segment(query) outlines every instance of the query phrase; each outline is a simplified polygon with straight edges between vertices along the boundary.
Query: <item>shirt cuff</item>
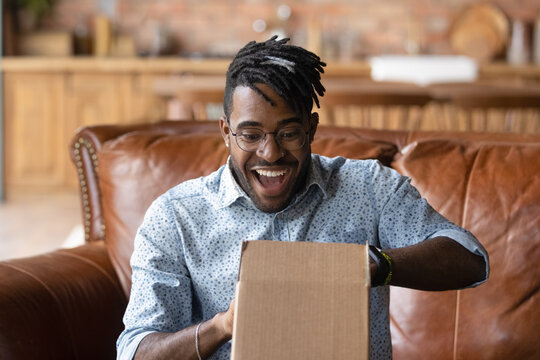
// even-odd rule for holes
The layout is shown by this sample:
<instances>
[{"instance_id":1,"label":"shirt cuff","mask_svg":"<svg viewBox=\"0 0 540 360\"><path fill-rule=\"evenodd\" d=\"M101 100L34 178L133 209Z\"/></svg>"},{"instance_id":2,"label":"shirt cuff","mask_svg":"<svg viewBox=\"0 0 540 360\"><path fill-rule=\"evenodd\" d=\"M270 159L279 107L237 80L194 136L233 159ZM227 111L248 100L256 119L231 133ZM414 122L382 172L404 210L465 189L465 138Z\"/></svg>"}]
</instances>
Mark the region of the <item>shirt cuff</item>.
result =
<instances>
[{"instance_id":1,"label":"shirt cuff","mask_svg":"<svg viewBox=\"0 0 540 360\"><path fill-rule=\"evenodd\" d=\"M490 270L488 253L478 240L471 234L467 232L451 229L443 229L436 232L429 236L430 239L435 238L441 236L447 237L457 242L464 247L469 251L478 256L482 256L484 258L485 266L485 275L484 279L478 282L471 284L465 288L472 288L477 286L487 281L489 277Z\"/></svg>"},{"instance_id":2,"label":"shirt cuff","mask_svg":"<svg viewBox=\"0 0 540 360\"><path fill-rule=\"evenodd\" d=\"M152 330L145 330L142 329L138 330L134 330L130 333L124 334L118 342L117 355L117 360L132 360L134 357L137 349L139 345L143 338L152 333L157 332Z\"/></svg>"}]
</instances>

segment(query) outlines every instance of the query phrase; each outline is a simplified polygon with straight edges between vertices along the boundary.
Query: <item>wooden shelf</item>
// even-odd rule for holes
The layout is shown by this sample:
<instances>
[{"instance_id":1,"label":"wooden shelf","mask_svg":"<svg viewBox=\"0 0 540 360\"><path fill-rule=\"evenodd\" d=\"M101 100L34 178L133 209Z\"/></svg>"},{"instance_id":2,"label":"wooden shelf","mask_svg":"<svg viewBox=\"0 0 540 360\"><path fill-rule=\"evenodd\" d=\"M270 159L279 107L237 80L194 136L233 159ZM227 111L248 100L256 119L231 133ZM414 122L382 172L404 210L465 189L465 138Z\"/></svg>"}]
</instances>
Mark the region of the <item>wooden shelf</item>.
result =
<instances>
[{"instance_id":1,"label":"wooden shelf","mask_svg":"<svg viewBox=\"0 0 540 360\"><path fill-rule=\"evenodd\" d=\"M141 73L184 73L206 75L224 75L232 59L193 59L173 57L147 58L107 58L85 57L54 58L50 57L4 57L0 63L0 69L4 72L93 72L126 73L134 72ZM330 62L325 69L325 75L340 77L350 76L369 77L370 73L369 63L363 62L351 62L347 63L335 62Z\"/></svg>"},{"instance_id":2,"label":"wooden shelf","mask_svg":"<svg viewBox=\"0 0 540 360\"><path fill-rule=\"evenodd\" d=\"M41 72L45 71L56 72L95 72L122 73L135 72L139 73L152 72L184 72L196 74L225 74L230 60L220 59L206 59L202 60L179 58L112 58L80 57L55 58L51 57L3 57L0 67L3 72Z\"/></svg>"},{"instance_id":3,"label":"wooden shelf","mask_svg":"<svg viewBox=\"0 0 540 360\"><path fill-rule=\"evenodd\" d=\"M125 73L129 72L148 73L183 73L217 75L224 75L232 59L194 59L175 57L142 58L82 57L3 57L0 66L1 71L6 72L76 72L80 71L89 72L104 72ZM479 72L480 78L514 77L540 81L540 65L531 64L516 66L501 62L480 65ZM325 76L336 77L370 77L370 64L365 61L353 61L351 62L328 62L325 72Z\"/></svg>"}]
</instances>

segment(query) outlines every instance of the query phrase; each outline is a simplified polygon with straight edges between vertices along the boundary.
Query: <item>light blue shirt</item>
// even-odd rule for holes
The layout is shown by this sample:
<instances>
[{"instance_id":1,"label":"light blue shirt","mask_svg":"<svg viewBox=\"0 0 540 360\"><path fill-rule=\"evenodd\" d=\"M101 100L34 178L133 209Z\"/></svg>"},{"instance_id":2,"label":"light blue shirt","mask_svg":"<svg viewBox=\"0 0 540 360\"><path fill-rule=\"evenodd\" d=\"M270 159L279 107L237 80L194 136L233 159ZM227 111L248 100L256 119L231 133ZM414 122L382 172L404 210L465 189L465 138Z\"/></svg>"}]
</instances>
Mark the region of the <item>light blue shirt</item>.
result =
<instances>
[{"instance_id":1,"label":"light blue shirt","mask_svg":"<svg viewBox=\"0 0 540 360\"><path fill-rule=\"evenodd\" d=\"M135 249L130 262L133 270L131 297L124 317L125 329L117 341L118 359L131 359L143 337L153 332L174 332L211 318L217 313L226 310L234 294L239 265L242 240L262 240L359 243L375 245L382 248L395 248L408 246L436 236L449 236L472 252L485 258L486 266L486 278L475 286L486 280L489 272L488 256L481 244L467 231L453 224L432 209L405 177L373 160L353 160L341 158L329 158L313 154L306 185L294 198L286 209L278 213L266 213L259 211L234 179L227 164L208 176L181 183L155 200L148 210L135 238ZM392 359L389 317L389 286L371 288L370 301L370 359ZM228 341L210 359L229 359L231 346Z\"/></svg>"}]
</instances>

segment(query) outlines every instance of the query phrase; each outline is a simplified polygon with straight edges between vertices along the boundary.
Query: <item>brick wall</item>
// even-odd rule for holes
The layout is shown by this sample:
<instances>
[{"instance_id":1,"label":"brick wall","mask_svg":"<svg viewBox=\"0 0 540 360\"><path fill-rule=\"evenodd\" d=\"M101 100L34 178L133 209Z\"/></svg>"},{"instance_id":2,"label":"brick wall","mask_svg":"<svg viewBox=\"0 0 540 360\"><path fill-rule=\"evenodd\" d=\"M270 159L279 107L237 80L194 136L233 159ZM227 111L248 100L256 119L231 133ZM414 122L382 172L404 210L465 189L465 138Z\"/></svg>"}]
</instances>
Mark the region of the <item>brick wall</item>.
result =
<instances>
[{"instance_id":1,"label":"brick wall","mask_svg":"<svg viewBox=\"0 0 540 360\"><path fill-rule=\"evenodd\" d=\"M305 46L319 33L321 41L315 43L325 59L336 58L362 58L367 55L398 54L417 51L429 54L451 54L447 33L453 19L465 6L479 2L474 0L330 0L290 1L286 2L269 0L116 0L114 8L114 25L117 33L130 35L136 38L142 38L157 26L173 41L173 53L189 53L196 52L218 54L234 53L240 46L251 40L262 40L268 37L268 31L258 33L253 30L253 23L258 19L265 20L268 29L284 27L294 43ZM87 22L91 24L92 17L99 12L99 3L104 0L56 0L56 4L52 15L44 22L46 27L58 29L73 29L79 24ZM491 2L500 6L511 19L516 18L532 21L540 16L540 0L497 0ZM289 21L281 22L277 16L278 6L285 3L292 9Z\"/></svg>"}]
</instances>

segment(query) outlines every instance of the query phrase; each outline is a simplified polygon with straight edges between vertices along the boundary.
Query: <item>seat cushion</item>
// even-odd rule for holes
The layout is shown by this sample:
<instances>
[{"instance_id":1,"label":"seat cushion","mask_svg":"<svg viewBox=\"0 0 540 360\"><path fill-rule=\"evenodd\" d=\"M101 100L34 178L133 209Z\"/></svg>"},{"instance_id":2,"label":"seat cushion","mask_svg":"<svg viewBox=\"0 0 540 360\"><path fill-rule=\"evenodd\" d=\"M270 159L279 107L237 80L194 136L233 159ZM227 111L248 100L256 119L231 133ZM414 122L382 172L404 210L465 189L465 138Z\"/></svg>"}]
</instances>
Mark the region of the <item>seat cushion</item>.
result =
<instances>
[{"instance_id":1,"label":"seat cushion","mask_svg":"<svg viewBox=\"0 0 540 360\"><path fill-rule=\"evenodd\" d=\"M104 243L99 241L71 249L63 249L33 257L0 261L0 359L115 359L116 340L123 328L122 317L127 303L127 299L121 289L112 266Z\"/></svg>"}]
</instances>

